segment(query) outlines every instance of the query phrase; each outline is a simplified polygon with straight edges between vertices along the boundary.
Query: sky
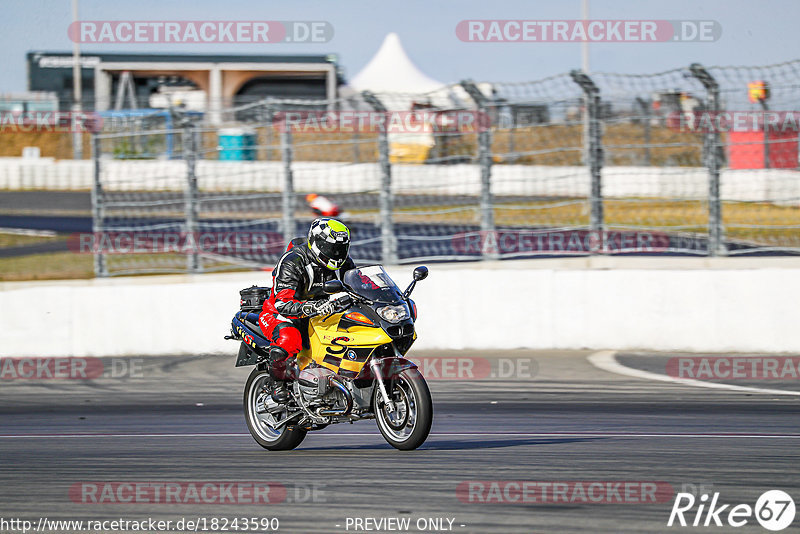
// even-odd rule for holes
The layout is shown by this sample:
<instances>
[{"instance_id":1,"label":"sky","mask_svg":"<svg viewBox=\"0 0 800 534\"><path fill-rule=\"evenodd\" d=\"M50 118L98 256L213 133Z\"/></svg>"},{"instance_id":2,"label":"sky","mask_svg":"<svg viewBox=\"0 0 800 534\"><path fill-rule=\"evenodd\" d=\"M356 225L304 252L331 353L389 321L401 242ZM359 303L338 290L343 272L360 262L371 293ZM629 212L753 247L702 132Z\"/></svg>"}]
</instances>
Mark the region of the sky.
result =
<instances>
[{"instance_id":1,"label":"sky","mask_svg":"<svg viewBox=\"0 0 800 534\"><path fill-rule=\"evenodd\" d=\"M334 37L327 43L283 44L145 44L85 45L82 53L107 52L281 54L337 54L347 80L353 77L371 58L388 32L397 32L409 56L426 75L446 83L467 79L501 82L534 80L582 67L580 43L476 43L459 41L455 29L459 21L479 19L560 20L581 18L581 0L400 0L392 2L376 0L132 0L80 0L80 20L134 20L147 21L176 20L232 20L327 21L334 27ZM800 15L800 0L589 0L589 19L670 20L716 20L723 32L716 42L616 43L591 43L589 57L590 71L633 73L657 72L698 62L705 65L765 65L800 58L800 33L796 28ZM30 50L69 51L73 45L66 32L71 20L71 0L0 0L3 29L0 38L4 57L0 79L0 92L22 91L27 89L25 55Z\"/></svg>"}]
</instances>

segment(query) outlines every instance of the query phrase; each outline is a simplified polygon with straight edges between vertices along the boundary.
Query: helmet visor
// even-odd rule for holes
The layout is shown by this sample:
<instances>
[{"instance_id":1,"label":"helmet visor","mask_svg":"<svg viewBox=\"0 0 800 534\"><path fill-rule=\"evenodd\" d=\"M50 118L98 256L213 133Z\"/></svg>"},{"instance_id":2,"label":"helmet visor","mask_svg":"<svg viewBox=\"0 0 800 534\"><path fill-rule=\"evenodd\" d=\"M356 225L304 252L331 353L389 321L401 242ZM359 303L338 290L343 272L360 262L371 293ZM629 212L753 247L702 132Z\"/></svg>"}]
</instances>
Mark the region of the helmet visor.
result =
<instances>
[{"instance_id":1,"label":"helmet visor","mask_svg":"<svg viewBox=\"0 0 800 534\"><path fill-rule=\"evenodd\" d=\"M330 268L337 269L341 267L348 256L349 248L349 242L341 243L332 243L322 240L316 243L317 247L319 251L318 255L321 262Z\"/></svg>"}]
</instances>

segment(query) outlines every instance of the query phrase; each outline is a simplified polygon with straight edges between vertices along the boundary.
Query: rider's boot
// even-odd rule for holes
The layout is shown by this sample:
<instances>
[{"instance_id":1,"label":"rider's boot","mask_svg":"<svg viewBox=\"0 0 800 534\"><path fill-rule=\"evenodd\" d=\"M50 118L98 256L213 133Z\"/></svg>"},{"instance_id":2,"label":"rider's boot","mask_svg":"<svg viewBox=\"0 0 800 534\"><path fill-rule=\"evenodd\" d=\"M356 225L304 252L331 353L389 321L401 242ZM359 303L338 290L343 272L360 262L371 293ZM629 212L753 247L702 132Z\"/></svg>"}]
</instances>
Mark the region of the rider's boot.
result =
<instances>
[{"instance_id":1,"label":"rider's boot","mask_svg":"<svg viewBox=\"0 0 800 534\"><path fill-rule=\"evenodd\" d=\"M288 352L282 348L277 346L271 348L269 353L270 361L270 365L269 369L274 385L271 395L272 400L277 403L284 404L289 400L289 393L286 384L288 378L287 373L287 360L289 356Z\"/></svg>"}]
</instances>

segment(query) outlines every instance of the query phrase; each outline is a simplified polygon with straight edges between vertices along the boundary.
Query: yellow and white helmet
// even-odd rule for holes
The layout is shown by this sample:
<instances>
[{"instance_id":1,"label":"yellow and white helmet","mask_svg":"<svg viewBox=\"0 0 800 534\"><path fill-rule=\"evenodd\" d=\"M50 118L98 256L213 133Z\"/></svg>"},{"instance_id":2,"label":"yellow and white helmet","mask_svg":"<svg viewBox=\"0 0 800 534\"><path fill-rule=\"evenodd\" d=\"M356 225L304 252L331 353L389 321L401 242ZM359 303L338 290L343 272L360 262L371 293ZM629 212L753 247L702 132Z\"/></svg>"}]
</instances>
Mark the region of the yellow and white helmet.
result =
<instances>
[{"instance_id":1,"label":"yellow and white helmet","mask_svg":"<svg viewBox=\"0 0 800 534\"><path fill-rule=\"evenodd\" d=\"M335 219L321 218L314 221L311 225L308 236L308 246L318 263L332 270L336 270L342 267L348 256L350 241L350 231L344 224Z\"/></svg>"}]
</instances>

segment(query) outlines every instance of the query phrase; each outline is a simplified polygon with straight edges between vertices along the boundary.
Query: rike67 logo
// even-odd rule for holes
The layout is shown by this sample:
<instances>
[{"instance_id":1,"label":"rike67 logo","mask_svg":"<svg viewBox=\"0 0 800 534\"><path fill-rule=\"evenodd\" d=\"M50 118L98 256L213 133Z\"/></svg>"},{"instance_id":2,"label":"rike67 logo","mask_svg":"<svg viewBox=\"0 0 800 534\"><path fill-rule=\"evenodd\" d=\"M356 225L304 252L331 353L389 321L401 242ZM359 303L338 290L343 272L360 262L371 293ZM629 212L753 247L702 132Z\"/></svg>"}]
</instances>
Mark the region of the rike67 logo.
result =
<instances>
[{"instance_id":1,"label":"rike67 logo","mask_svg":"<svg viewBox=\"0 0 800 534\"><path fill-rule=\"evenodd\" d=\"M677 494L671 511L667 526L719 527L728 526L737 528L746 525L754 518L764 528L771 531L782 531L792 524L795 518L795 504L791 496L780 490L771 490L763 493L756 501L754 506L745 503L737 504L722 503L719 499L721 493L715 492L709 500L709 495L704 493L698 498L691 494L682 492Z\"/></svg>"}]
</instances>

